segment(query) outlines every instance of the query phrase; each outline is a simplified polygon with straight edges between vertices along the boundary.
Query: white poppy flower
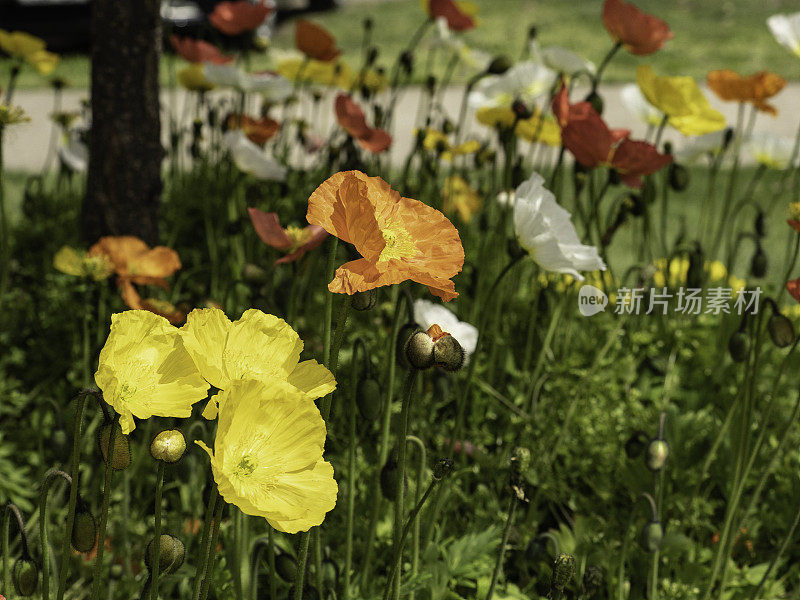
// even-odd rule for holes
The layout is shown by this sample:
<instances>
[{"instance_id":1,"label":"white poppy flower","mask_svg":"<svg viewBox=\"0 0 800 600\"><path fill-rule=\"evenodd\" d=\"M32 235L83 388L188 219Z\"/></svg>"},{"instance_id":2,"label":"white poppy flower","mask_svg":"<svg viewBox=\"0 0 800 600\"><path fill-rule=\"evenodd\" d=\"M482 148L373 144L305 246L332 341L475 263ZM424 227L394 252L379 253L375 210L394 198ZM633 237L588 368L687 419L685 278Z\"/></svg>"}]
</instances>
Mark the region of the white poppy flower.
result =
<instances>
[{"instance_id":1,"label":"white poppy flower","mask_svg":"<svg viewBox=\"0 0 800 600\"><path fill-rule=\"evenodd\" d=\"M459 321L457 317L447 308L441 304L422 299L416 299L413 305L414 321L422 328L426 330L435 324L440 326L442 330L449 334L456 339L464 350L467 360L475 350L478 338L478 329L471 324Z\"/></svg>"},{"instance_id":2,"label":"white poppy flower","mask_svg":"<svg viewBox=\"0 0 800 600\"><path fill-rule=\"evenodd\" d=\"M237 129L227 132L224 136L224 141L231 154L234 163L241 171L248 173L261 180L268 180L283 181L286 177L286 168L264 152L259 146L250 141L242 131Z\"/></svg>"},{"instance_id":3,"label":"white poppy flower","mask_svg":"<svg viewBox=\"0 0 800 600\"><path fill-rule=\"evenodd\" d=\"M274 103L283 101L291 95L293 88L291 82L279 75L271 73L248 73L232 64L225 64L219 65L206 62L203 66L203 74L208 81L218 87L231 87L244 92L259 92L269 101Z\"/></svg>"},{"instance_id":4,"label":"white poppy flower","mask_svg":"<svg viewBox=\"0 0 800 600\"><path fill-rule=\"evenodd\" d=\"M596 70L594 63L567 49L559 46L551 46L541 47L535 39L530 42L530 52L534 59L556 72L571 76L582 72L594 74Z\"/></svg>"},{"instance_id":5,"label":"white poppy flower","mask_svg":"<svg viewBox=\"0 0 800 600\"><path fill-rule=\"evenodd\" d=\"M785 47L796 55L800 56L800 11L789 15L777 14L772 16L767 19L767 24L777 42Z\"/></svg>"},{"instance_id":6,"label":"white poppy flower","mask_svg":"<svg viewBox=\"0 0 800 600\"><path fill-rule=\"evenodd\" d=\"M60 160L70 171L74 172L83 173L87 171L89 154L88 148L81 139L81 130L74 129L65 134L62 144L58 147L57 152Z\"/></svg>"},{"instance_id":7,"label":"white poppy flower","mask_svg":"<svg viewBox=\"0 0 800 600\"><path fill-rule=\"evenodd\" d=\"M444 17L438 17L435 22L434 34L430 42L432 47L444 48L450 50L453 54L457 56L462 64L470 68L481 71L486 69L493 58L488 53L470 48L467 44L450 29Z\"/></svg>"},{"instance_id":8,"label":"white poppy flower","mask_svg":"<svg viewBox=\"0 0 800 600\"><path fill-rule=\"evenodd\" d=\"M650 126L659 127L663 119L663 114L646 100L637 84L626 84L621 88L620 95L623 103L630 113L644 123Z\"/></svg>"},{"instance_id":9,"label":"white poppy flower","mask_svg":"<svg viewBox=\"0 0 800 600\"><path fill-rule=\"evenodd\" d=\"M540 266L549 271L568 274L579 280L585 279L578 271L606 270L606 266L595 247L581 244L570 218L570 213L558 205L553 194L545 188L543 177L534 172L531 177L517 188L515 196L514 213L514 224L517 237L520 243Z\"/></svg>"},{"instance_id":10,"label":"white poppy flower","mask_svg":"<svg viewBox=\"0 0 800 600\"><path fill-rule=\"evenodd\" d=\"M725 139L727 135L726 130L722 130L715 132L689 138L687 143L681 147L675 154L675 157L678 162L694 162L700 157L709 155L716 156L722 151L725 144Z\"/></svg>"},{"instance_id":11,"label":"white poppy flower","mask_svg":"<svg viewBox=\"0 0 800 600\"><path fill-rule=\"evenodd\" d=\"M743 150L755 161L760 164L773 169L781 170L788 167L794 151L794 140L789 138L765 132L760 132L752 135L743 142Z\"/></svg>"},{"instance_id":12,"label":"white poppy flower","mask_svg":"<svg viewBox=\"0 0 800 600\"><path fill-rule=\"evenodd\" d=\"M516 99L530 106L537 98L549 91L555 80L556 73L538 62L528 61L519 63L501 75L490 75L483 78L477 83L474 90L469 94L468 103L474 108L503 108L510 107Z\"/></svg>"}]
</instances>

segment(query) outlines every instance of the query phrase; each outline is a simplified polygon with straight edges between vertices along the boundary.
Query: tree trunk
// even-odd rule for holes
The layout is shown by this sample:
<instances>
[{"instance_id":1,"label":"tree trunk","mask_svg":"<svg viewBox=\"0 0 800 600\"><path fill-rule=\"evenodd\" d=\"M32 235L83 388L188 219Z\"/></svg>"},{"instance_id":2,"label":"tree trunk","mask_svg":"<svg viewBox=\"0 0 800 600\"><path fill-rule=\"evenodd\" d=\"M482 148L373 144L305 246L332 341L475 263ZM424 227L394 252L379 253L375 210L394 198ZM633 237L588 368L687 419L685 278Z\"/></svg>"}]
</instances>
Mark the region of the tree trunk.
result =
<instances>
[{"instance_id":1,"label":"tree trunk","mask_svg":"<svg viewBox=\"0 0 800 600\"><path fill-rule=\"evenodd\" d=\"M164 152L161 142L159 103L159 65L161 46L160 0L92 0L91 103L92 119L87 191L82 213L82 224L84 240L90 245L103 235L134 235L152 245L158 243L158 206L162 188L161 167Z\"/></svg>"}]
</instances>

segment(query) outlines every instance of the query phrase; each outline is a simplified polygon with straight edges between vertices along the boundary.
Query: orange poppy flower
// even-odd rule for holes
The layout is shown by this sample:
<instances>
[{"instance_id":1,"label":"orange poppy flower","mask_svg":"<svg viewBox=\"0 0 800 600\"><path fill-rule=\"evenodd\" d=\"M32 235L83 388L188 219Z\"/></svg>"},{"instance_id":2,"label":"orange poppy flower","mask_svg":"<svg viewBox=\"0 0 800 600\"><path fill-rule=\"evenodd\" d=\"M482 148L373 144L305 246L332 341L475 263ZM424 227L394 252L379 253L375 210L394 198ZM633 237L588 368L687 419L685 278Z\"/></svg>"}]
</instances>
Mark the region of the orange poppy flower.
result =
<instances>
[{"instance_id":1,"label":"orange poppy flower","mask_svg":"<svg viewBox=\"0 0 800 600\"><path fill-rule=\"evenodd\" d=\"M786 80L778 75L767 71L763 71L744 77L731 70L726 69L710 71L707 76L707 83L719 98L726 101L751 102L758 110L777 116L777 109L764 101L779 93L786 84Z\"/></svg>"},{"instance_id":2,"label":"orange poppy flower","mask_svg":"<svg viewBox=\"0 0 800 600\"><path fill-rule=\"evenodd\" d=\"M474 17L463 9L458 3L453 0L428 0L427 5L429 15L433 19L444 18L449 29L455 31L465 31L473 28L477 25Z\"/></svg>"},{"instance_id":3,"label":"orange poppy flower","mask_svg":"<svg viewBox=\"0 0 800 600\"><path fill-rule=\"evenodd\" d=\"M642 187L641 176L655 172L672 162L672 156L659 153L656 147L644 141L634 141L629 139L630 131L623 129L610 129L588 101L570 105L566 88L563 84L552 101L552 109L561 127L562 143L573 155L578 163L588 168L592 168L603 165L613 168L620 174L622 182L632 187Z\"/></svg>"},{"instance_id":4,"label":"orange poppy flower","mask_svg":"<svg viewBox=\"0 0 800 600\"><path fill-rule=\"evenodd\" d=\"M327 30L311 22L304 19L300 19L296 22L295 37L295 44L298 49L309 58L323 62L329 62L334 60L341 54L341 50L336 47L336 42L334 38Z\"/></svg>"},{"instance_id":5,"label":"orange poppy flower","mask_svg":"<svg viewBox=\"0 0 800 600\"><path fill-rule=\"evenodd\" d=\"M800 302L800 278L787 282L786 287L787 290L790 294L796 301Z\"/></svg>"},{"instance_id":6,"label":"orange poppy flower","mask_svg":"<svg viewBox=\"0 0 800 600\"><path fill-rule=\"evenodd\" d=\"M358 142L360 146L368 151L375 153L383 152L391 146L392 138L387 132L381 129L371 128L367 125L364 113L355 101L349 96L345 94L338 94L335 100L335 111L338 122L342 128Z\"/></svg>"},{"instance_id":7,"label":"orange poppy flower","mask_svg":"<svg viewBox=\"0 0 800 600\"><path fill-rule=\"evenodd\" d=\"M191 63L201 63L224 64L230 63L234 60L233 56L224 56L217 47L207 42L186 37L181 38L175 35L170 35L170 41L172 46L176 53L184 59Z\"/></svg>"},{"instance_id":8,"label":"orange poppy flower","mask_svg":"<svg viewBox=\"0 0 800 600\"><path fill-rule=\"evenodd\" d=\"M227 124L228 129L241 129L248 139L254 143L259 145L263 145L280 131L281 127L280 123L269 117L265 116L259 119L255 119L247 115L235 114L228 115Z\"/></svg>"},{"instance_id":9,"label":"orange poppy flower","mask_svg":"<svg viewBox=\"0 0 800 600\"><path fill-rule=\"evenodd\" d=\"M787 219L787 223L794 229L799 233L800 233L800 221L795 219Z\"/></svg>"},{"instance_id":10,"label":"orange poppy flower","mask_svg":"<svg viewBox=\"0 0 800 600\"><path fill-rule=\"evenodd\" d=\"M322 228L313 224L304 228L294 227L285 228L281 227L277 213L269 213L250 207L248 212L256 232L263 242L272 247L289 253L276 260L274 264L281 264L296 261L306 253L318 247L329 234Z\"/></svg>"},{"instance_id":11,"label":"orange poppy flower","mask_svg":"<svg viewBox=\"0 0 800 600\"><path fill-rule=\"evenodd\" d=\"M430 292L446 301L458 296L451 278L461 271L464 260L464 253L458 231L443 214L419 201L402 197L379 177L370 177L360 171L348 171L335 174L321 184L310 197L307 218L309 223L323 227L327 232L354 246L363 257L340 266L328 286L330 292L351 294L409 280L428 286Z\"/></svg>"},{"instance_id":12,"label":"orange poppy flower","mask_svg":"<svg viewBox=\"0 0 800 600\"><path fill-rule=\"evenodd\" d=\"M186 319L186 314L167 301L154 298L141 298L138 292L129 279L118 279L118 285L120 289L121 298L130 309L138 309L145 310L164 317L173 325L180 325L184 323Z\"/></svg>"},{"instance_id":13,"label":"orange poppy flower","mask_svg":"<svg viewBox=\"0 0 800 600\"><path fill-rule=\"evenodd\" d=\"M209 22L217 29L227 35L233 36L254 30L263 23L272 10L263 0L256 5L246 0L238 0L236 1L223 1L216 5L213 11L208 17Z\"/></svg>"},{"instance_id":14,"label":"orange poppy flower","mask_svg":"<svg viewBox=\"0 0 800 600\"><path fill-rule=\"evenodd\" d=\"M654 16L644 13L632 4L617 0L606 0L603 7L602 20L607 30L615 42L622 43L627 50L635 55L649 55L660 49L664 43L674 37L666 22Z\"/></svg>"}]
</instances>

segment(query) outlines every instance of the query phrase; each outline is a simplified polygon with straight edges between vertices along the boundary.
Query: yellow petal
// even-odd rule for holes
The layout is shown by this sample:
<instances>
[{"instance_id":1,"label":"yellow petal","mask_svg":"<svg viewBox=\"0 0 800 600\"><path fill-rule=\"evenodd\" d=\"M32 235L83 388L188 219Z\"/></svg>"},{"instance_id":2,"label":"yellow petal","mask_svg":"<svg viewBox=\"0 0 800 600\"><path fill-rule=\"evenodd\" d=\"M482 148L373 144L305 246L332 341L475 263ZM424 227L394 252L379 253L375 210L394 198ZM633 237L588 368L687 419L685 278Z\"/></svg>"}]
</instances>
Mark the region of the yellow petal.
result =
<instances>
[{"instance_id":1,"label":"yellow petal","mask_svg":"<svg viewBox=\"0 0 800 600\"><path fill-rule=\"evenodd\" d=\"M279 485L279 493L284 493L290 498L302 499L302 509L295 518L288 519L275 515L266 516L268 521L277 530L287 533L296 533L307 530L322 523L327 513L335 507L339 487L333 477L334 473L331 464L325 461L320 461L311 469L289 474L281 478Z\"/></svg>"},{"instance_id":2,"label":"yellow petal","mask_svg":"<svg viewBox=\"0 0 800 600\"><path fill-rule=\"evenodd\" d=\"M224 350L223 365L225 373L230 380L238 380L248 378L263 380L275 377L285 380L297 365L303 344L296 332L282 319L255 309L250 309L244 312L241 318L232 324Z\"/></svg>"},{"instance_id":3,"label":"yellow petal","mask_svg":"<svg viewBox=\"0 0 800 600\"><path fill-rule=\"evenodd\" d=\"M53 261L54 267L59 271L63 273L75 276L83 276L83 256L76 250L68 246L63 246L55 255Z\"/></svg>"},{"instance_id":4,"label":"yellow petal","mask_svg":"<svg viewBox=\"0 0 800 600\"><path fill-rule=\"evenodd\" d=\"M26 56L26 60L31 64L40 75L46 76L52 73L55 69L60 59L60 58L57 54L43 50L39 50Z\"/></svg>"},{"instance_id":5,"label":"yellow petal","mask_svg":"<svg viewBox=\"0 0 800 600\"><path fill-rule=\"evenodd\" d=\"M332 392L336 387L336 382L331 372L324 366L319 364L314 360L308 360L299 363L295 369L289 374L288 383L292 385L309 396L312 399L320 398Z\"/></svg>"},{"instance_id":6,"label":"yellow petal","mask_svg":"<svg viewBox=\"0 0 800 600\"><path fill-rule=\"evenodd\" d=\"M184 345L192 358L202 376L212 385L220 389L224 389L229 385L230 381L223 367L223 355L226 343L232 324L223 311L215 308L194 309L187 316L187 320L180 330Z\"/></svg>"}]
</instances>

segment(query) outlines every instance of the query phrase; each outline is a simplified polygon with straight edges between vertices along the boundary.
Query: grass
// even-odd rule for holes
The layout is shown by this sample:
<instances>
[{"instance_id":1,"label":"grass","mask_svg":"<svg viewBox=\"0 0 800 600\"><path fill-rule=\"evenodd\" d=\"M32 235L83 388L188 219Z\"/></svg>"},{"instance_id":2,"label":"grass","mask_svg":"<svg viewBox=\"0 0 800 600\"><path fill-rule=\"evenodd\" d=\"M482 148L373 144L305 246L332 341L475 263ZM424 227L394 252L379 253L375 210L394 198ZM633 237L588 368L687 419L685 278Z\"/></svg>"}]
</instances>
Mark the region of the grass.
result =
<instances>
[{"instance_id":1,"label":"grass","mask_svg":"<svg viewBox=\"0 0 800 600\"><path fill-rule=\"evenodd\" d=\"M797 10L797 3L790 0L728 0L721 2L682 0L666 3L656 0L636 0L637 6L668 21L676 37L663 49L651 57L636 57L624 52L614 59L607 72L608 81L627 81L632 79L635 66L643 62L651 63L658 72L671 75L686 74L702 79L710 69L729 68L746 73L768 69L791 79L800 76L800 68L795 57L776 43L764 22L772 14ZM557 0L474 0L480 10L480 26L464 35L470 45L495 55L504 54L517 58L524 48L529 27L535 24L542 45L561 44L599 63L611 45L600 18L602 1L586 0L568 6ZM389 66L423 19L418 0L396 0L392 1L349 4L337 11L313 16L314 20L331 30L348 59L353 60L361 48L363 19L370 16L374 21L374 38L381 51L379 63ZM69 55L63 57L56 73L65 78L75 87L87 87L89 82L88 57L81 55ZM293 22L282 23L273 41L275 48L290 48L293 43ZM19 88L41 88L47 81L26 68L19 80ZM265 54L253 58L253 68L266 68L270 62ZM0 60L0 86L8 69L8 60ZM162 81L168 82L166 65L162 65Z\"/></svg>"}]
</instances>

